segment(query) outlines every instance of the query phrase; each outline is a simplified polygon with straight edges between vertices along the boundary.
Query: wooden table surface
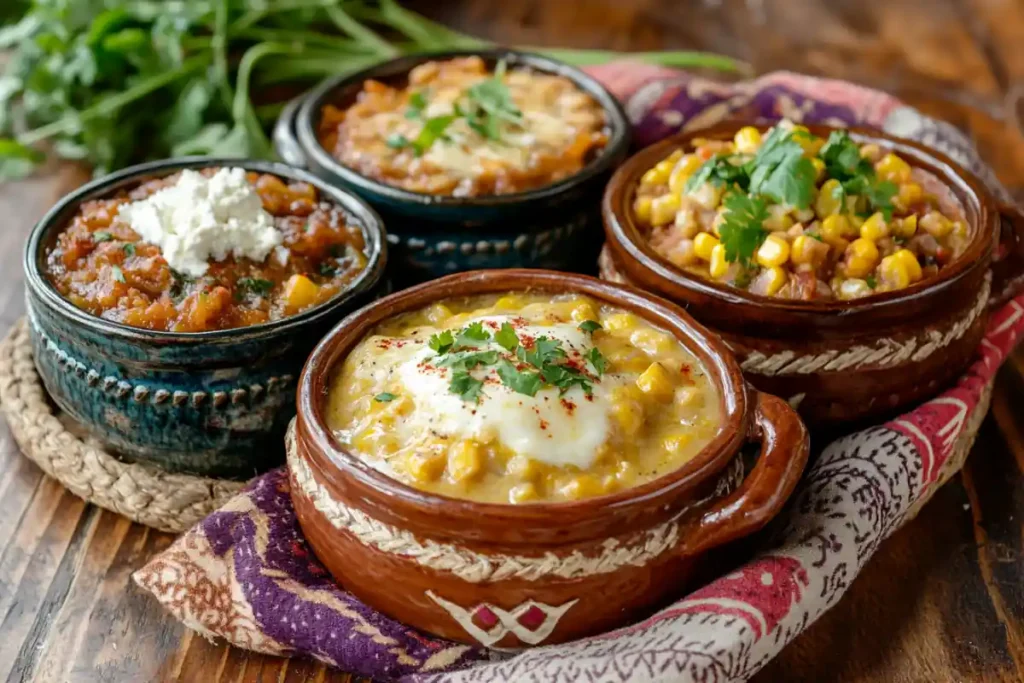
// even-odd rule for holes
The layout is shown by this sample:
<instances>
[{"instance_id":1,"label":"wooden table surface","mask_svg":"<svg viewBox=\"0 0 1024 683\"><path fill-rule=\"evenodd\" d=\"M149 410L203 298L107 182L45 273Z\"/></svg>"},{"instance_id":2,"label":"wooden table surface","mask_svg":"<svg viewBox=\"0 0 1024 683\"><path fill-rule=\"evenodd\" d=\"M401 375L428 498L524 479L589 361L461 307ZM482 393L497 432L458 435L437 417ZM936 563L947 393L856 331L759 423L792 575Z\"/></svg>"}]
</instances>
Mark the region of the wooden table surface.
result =
<instances>
[{"instance_id":1,"label":"wooden table surface","mask_svg":"<svg viewBox=\"0 0 1024 683\"><path fill-rule=\"evenodd\" d=\"M725 53L747 60L757 72L785 69L844 78L884 89L968 132L1005 183L1024 197L1024 0L766 0L685 2L665 0L466 0L411 3L416 9L459 28L505 43L629 49L697 48ZM1024 680L1024 485L1024 349L1020 349L1002 371L987 419L965 470L936 495L920 516L885 543L840 604L815 624L754 680L758 681L927 683ZM210 643L182 628L129 582L130 573L173 539L81 502L21 456L5 425L0 424L0 681L345 681L349 678L310 661L276 659ZM51 203L83 177L76 169L52 165L34 179L0 187L0 330L3 334L23 313L20 253L26 234Z\"/></svg>"}]
</instances>

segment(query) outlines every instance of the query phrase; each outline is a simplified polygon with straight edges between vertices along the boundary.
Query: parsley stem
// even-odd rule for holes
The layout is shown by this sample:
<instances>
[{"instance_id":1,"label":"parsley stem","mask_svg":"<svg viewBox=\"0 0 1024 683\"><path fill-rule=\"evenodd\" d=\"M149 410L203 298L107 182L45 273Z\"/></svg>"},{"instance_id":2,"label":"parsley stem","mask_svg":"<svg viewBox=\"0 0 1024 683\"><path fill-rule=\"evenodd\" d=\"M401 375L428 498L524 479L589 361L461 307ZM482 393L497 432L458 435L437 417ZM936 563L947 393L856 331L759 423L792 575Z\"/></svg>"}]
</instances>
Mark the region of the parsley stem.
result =
<instances>
[{"instance_id":1,"label":"parsley stem","mask_svg":"<svg viewBox=\"0 0 1024 683\"><path fill-rule=\"evenodd\" d=\"M20 143L30 145L60 134L70 132L83 123L104 116L112 115L125 106L179 79L199 70L209 64L209 57L205 55L197 55L184 61L178 69L168 71L140 82L118 94L109 96L92 106L76 114L66 115L56 121L27 132L17 138Z\"/></svg>"}]
</instances>

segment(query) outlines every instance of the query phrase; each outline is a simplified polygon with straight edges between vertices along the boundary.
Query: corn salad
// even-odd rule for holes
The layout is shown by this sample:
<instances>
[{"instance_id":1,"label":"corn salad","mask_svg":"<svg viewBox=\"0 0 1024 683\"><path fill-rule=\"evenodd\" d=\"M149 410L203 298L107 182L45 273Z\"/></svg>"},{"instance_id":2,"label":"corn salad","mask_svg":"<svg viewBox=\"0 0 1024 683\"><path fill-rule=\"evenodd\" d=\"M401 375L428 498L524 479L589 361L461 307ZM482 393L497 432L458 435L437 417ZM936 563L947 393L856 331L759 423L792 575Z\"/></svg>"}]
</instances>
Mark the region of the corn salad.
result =
<instances>
[{"instance_id":1,"label":"corn salad","mask_svg":"<svg viewBox=\"0 0 1024 683\"><path fill-rule=\"evenodd\" d=\"M634 214L656 252L688 272L765 296L799 300L849 300L905 288L935 275L965 249L971 237L968 226L933 175L912 167L897 154L873 144L858 144L838 130L827 139L809 133L806 128L784 121L763 134L751 125L738 130L733 140L694 140L693 151L676 150L642 175L633 203Z\"/></svg>"},{"instance_id":2,"label":"corn salad","mask_svg":"<svg viewBox=\"0 0 1024 683\"><path fill-rule=\"evenodd\" d=\"M675 470L699 452L720 430L720 401L700 362L673 335L652 326L636 315L583 296L517 292L442 301L383 323L351 352L330 382L327 421L338 439L371 465L416 488L453 497L493 503L521 504L582 499L638 485Z\"/></svg>"}]
</instances>

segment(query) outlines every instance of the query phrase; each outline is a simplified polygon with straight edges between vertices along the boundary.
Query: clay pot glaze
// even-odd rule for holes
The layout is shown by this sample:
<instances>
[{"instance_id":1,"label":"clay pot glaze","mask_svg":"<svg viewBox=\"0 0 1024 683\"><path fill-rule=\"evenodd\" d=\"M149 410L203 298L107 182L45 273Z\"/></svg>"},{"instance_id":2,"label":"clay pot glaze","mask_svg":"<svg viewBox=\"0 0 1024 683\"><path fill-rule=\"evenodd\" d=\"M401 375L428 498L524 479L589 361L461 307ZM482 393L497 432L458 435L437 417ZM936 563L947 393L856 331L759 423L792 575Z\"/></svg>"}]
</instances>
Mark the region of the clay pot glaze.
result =
<instances>
[{"instance_id":1,"label":"clay pot glaze","mask_svg":"<svg viewBox=\"0 0 1024 683\"><path fill-rule=\"evenodd\" d=\"M195 158L146 163L91 182L61 199L35 227L27 242L24 257L27 310L35 364L47 391L60 408L96 436L105 446L126 459L156 465L168 471L244 479L280 463L283 458L282 438L295 409L295 388L303 363L318 339L342 317L379 294L387 249L383 225L375 212L357 197L334 188L305 172L277 163L231 159ZM192 333L145 330L109 321L80 309L64 299L44 275L45 251L83 203L146 179L167 175L186 168L233 166L315 185L324 200L338 204L362 229L367 245L368 266L342 293L320 306L281 320L237 329Z\"/></svg>"},{"instance_id":2,"label":"clay pot glaze","mask_svg":"<svg viewBox=\"0 0 1024 683\"><path fill-rule=\"evenodd\" d=\"M537 270L477 271L445 278L394 294L346 318L314 351L300 377L298 414L287 440L292 499L303 533L318 557L341 584L371 606L410 625L445 638L496 647L517 647L564 642L626 624L680 593L704 552L757 530L778 513L797 482L808 457L808 433L795 413L783 400L750 390L723 344L675 306L645 293L589 277ZM448 297L524 290L580 293L633 312L676 336L700 359L717 388L723 419L721 431L698 455L674 472L640 486L581 501L516 506L459 500L419 491L385 475L350 452L333 437L325 422L325 399L332 372L361 339L381 321ZM744 476L738 449L751 440L762 445L754 468Z\"/></svg>"},{"instance_id":3,"label":"clay pot glaze","mask_svg":"<svg viewBox=\"0 0 1024 683\"><path fill-rule=\"evenodd\" d=\"M873 143L898 153L912 166L931 173L947 190L947 198L957 203L974 236L963 253L934 277L900 291L884 293L853 301L812 302L785 300L757 295L685 272L652 250L633 217L632 204L641 174L676 148L690 148L693 138L731 139L745 123L738 122L676 135L637 153L620 168L606 190L602 208L607 242L599 263L602 278L634 285L683 305L692 316L722 336L739 360L746 377L758 389L789 399L812 426L834 426L875 419L895 413L937 392L966 370L985 331L990 293L1007 290L1009 267L993 278L990 268L997 239L1003 250L1017 254L1018 232L1009 220L1000 235L998 210L977 180L947 157L916 143L865 130L850 129L851 137L859 143ZM807 126L814 134L827 137L833 127Z\"/></svg>"},{"instance_id":4,"label":"clay pot glaze","mask_svg":"<svg viewBox=\"0 0 1024 683\"><path fill-rule=\"evenodd\" d=\"M359 72L329 80L293 102L282 112L273 135L278 154L289 163L307 168L326 181L356 192L380 213L388 226L393 277L405 285L460 271L487 268L528 267L591 271L600 246L600 196L613 171L627 156L632 131L620 103L595 80L572 66L543 56L506 49L485 49L400 57ZM534 190L512 194L463 198L417 193L394 187L367 177L341 164L320 143L317 136L322 107L329 103L344 107L352 103L368 78L401 86L410 70L421 63L472 55L480 56L491 69L501 59L511 68L524 67L565 77L596 100L605 111L609 133L608 143L587 166L571 177Z\"/></svg>"}]
</instances>

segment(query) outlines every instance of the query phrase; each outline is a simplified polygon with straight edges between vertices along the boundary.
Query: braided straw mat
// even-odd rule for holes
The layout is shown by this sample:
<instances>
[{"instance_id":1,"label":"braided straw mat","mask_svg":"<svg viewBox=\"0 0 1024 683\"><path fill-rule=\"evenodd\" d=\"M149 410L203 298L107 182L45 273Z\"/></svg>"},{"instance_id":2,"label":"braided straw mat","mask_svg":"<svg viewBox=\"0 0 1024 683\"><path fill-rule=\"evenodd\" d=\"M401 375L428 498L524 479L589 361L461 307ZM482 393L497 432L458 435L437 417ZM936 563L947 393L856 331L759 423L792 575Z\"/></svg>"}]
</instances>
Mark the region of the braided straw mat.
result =
<instances>
[{"instance_id":1,"label":"braided straw mat","mask_svg":"<svg viewBox=\"0 0 1024 683\"><path fill-rule=\"evenodd\" d=\"M65 415L55 411L48 399L32 360L32 350L26 321L22 318L0 343L0 408L22 452L45 472L82 499L155 529L176 533L186 530L215 510L244 487L245 483L178 474L170 474L151 466L124 463L103 450L99 443Z\"/></svg>"}]
</instances>

